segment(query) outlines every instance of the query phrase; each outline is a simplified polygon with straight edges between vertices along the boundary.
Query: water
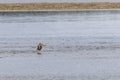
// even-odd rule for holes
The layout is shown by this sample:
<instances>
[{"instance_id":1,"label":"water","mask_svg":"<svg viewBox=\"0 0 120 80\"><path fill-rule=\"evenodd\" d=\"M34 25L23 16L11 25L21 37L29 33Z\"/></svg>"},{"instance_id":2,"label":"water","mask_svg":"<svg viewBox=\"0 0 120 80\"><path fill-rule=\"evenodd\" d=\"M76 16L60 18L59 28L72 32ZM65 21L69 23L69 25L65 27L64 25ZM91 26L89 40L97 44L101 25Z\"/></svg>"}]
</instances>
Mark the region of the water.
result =
<instances>
[{"instance_id":1,"label":"water","mask_svg":"<svg viewBox=\"0 0 120 80\"><path fill-rule=\"evenodd\" d=\"M47 45L45 51L63 51L61 52L68 51L72 51L74 52L84 50L113 50L115 49L116 50L120 48L120 40L119 42L120 36L120 31L119 33L120 28L119 26L120 14L119 16L120 11L81 11L79 12L39 12L31 13L33 12L27 13L28 12L22 13L9 13L11 12L5 13L0 13L0 46L0 53L14 53L18 52L23 53L34 52L36 48L35 48L38 43L41 42Z\"/></svg>"},{"instance_id":2,"label":"water","mask_svg":"<svg viewBox=\"0 0 120 80\"><path fill-rule=\"evenodd\" d=\"M87 11L65 12L67 11L61 12L13 12L15 13L9 12L1 12L0 15L0 71L0 78L4 80L14 80L19 79L26 80L36 80L40 79L51 80L51 79L56 80L61 80L59 79L66 80L102 80L100 79L109 80L107 79L112 80L116 79L119 80L120 68L119 70L120 63L119 65L120 55L119 53L120 49L120 11L114 11L111 10L107 11ZM36 52L36 47L39 42L41 42L46 45L42 50L40 55L39 56Z\"/></svg>"}]
</instances>

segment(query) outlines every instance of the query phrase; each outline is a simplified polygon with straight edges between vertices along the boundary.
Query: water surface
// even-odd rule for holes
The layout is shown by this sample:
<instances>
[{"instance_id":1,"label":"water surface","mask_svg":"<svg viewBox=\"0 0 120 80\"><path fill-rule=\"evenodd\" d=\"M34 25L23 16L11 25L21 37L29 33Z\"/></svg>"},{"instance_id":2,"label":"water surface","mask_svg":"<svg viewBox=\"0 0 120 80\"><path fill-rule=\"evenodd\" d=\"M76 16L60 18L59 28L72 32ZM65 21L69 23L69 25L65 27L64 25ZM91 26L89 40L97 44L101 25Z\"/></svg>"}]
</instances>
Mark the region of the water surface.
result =
<instances>
[{"instance_id":1,"label":"water surface","mask_svg":"<svg viewBox=\"0 0 120 80\"><path fill-rule=\"evenodd\" d=\"M119 28L120 15L120 11L82 11L78 12L37 12L31 13L33 12L15 13L10 12L6 13L0 13L0 39L1 49L0 47L2 53L6 51L10 51L12 53L16 52L17 50L20 51L24 51L21 53L26 53L27 51L34 52L36 45L40 42L41 42L47 45L46 48L48 51L58 51L56 50L63 51L69 51L74 50L74 52L77 51L83 50L102 49L108 50L115 49L119 49L120 45L119 46L120 40L119 42L120 36L120 31L119 33L120 27Z\"/></svg>"},{"instance_id":2,"label":"water surface","mask_svg":"<svg viewBox=\"0 0 120 80\"><path fill-rule=\"evenodd\" d=\"M120 70L119 68L120 66L119 62L120 58L120 23L119 25L120 19L120 11L78 11L76 12L21 12L13 12L15 13L10 12L4 13L6 12L1 12L0 15L0 78L3 80L14 80L19 79L26 80L36 80L40 79L51 80L51 79L56 80L61 80L59 79L66 80L102 80L100 79L109 80L107 79L113 80L117 79L118 80L120 79ZM41 50L42 55L38 55L36 52L36 45L40 42L47 45Z\"/></svg>"}]
</instances>

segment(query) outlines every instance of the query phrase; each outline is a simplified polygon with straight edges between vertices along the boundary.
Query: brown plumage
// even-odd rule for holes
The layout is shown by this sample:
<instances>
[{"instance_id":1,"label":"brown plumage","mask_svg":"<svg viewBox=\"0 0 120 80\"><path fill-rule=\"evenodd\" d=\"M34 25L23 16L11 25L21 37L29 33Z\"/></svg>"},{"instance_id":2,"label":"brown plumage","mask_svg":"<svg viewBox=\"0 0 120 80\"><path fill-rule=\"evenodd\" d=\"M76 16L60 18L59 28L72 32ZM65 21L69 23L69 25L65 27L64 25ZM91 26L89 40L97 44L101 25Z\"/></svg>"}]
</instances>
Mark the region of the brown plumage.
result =
<instances>
[{"instance_id":1,"label":"brown plumage","mask_svg":"<svg viewBox=\"0 0 120 80\"><path fill-rule=\"evenodd\" d=\"M43 46L46 46L41 43L40 42L37 46L37 53L40 54L42 53L40 51L42 50Z\"/></svg>"},{"instance_id":2,"label":"brown plumage","mask_svg":"<svg viewBox=\"0 0 120 80\"><path fill-rule=\"evenodd\" d=\"M43 45L44 44L40 43L37 45L37 50L41 51L40 50L42 49Z\"/></svg>"},{"instance_id":3,"label":"brown plumage","mask_svg":"<svg viewBox=\"0 0 120 80\"><path fill-rule=\"evenodd\" d=\"M39 43L37 47L37 50L41 51L39 50L41 50L43 45L40 43Z\"/></svg>"}]
</instances>

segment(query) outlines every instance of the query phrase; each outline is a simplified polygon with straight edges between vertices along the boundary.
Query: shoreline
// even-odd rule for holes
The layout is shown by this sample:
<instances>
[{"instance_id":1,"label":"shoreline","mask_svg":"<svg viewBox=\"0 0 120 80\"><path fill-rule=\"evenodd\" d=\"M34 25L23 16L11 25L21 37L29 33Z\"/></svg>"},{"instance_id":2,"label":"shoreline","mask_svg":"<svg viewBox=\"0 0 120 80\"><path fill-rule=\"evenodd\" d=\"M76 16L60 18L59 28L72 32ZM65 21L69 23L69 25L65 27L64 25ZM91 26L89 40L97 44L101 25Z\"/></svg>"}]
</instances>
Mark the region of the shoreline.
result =
<instances>
[{"instance_id":1,"label":"shoreline","mask_svg":"<svg viewBox=\"0 0 120 80\"><path fill-rule=\"evenodd\" d=\"M120 11L120 9L81 9L79 10L0 10L0 12L79 12L82 11L80 12L85 11Z\"/></svg>"},{"instance_id":2,"label":"shoreline","mask_svg":"<svg viewBox=\"0 0 120 80\"><path fill-rule=\"evenodd\" d=\"M104 11L109 10L113 11L116 10L120 10L120 2L81 2L77 3L75 2L71 2L69 3L65 2L63 3L3 3L5 4L1 3L0 4L0 12L42 12L46 11L44 12L49 11Z\"/></svg>"}]
</instances>

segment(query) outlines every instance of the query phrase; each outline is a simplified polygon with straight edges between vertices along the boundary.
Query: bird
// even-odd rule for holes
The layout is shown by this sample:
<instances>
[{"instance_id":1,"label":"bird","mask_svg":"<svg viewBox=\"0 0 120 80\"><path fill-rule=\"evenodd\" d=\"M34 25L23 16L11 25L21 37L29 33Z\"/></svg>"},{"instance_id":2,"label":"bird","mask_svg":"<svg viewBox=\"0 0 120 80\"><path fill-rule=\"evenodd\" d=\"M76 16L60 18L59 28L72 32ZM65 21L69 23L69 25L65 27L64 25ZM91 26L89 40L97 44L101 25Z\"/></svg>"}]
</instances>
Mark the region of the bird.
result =
<instances>
[{"instance_id":1,"label":"bird","mask_svg":"<svg viewBox=\"0 0 120 80\"><path fill-rule=\"evenodd\" d=\"M37 53L40 54L41 54L40 51L42 50L43 46L46 46L44 44L40 43L37 45Z\"/></svg>"}]
</instances>

